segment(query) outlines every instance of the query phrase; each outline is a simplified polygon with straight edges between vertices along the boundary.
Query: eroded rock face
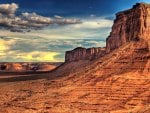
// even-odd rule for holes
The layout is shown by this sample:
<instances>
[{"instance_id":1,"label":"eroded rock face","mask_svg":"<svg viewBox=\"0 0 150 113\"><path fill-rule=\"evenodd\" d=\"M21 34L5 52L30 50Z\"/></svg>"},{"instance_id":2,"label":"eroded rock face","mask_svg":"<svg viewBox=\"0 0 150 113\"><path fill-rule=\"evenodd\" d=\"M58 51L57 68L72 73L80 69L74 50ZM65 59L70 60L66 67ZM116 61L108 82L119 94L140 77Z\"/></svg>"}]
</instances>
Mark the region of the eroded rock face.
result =
<instances>
[{"instance_id":1,"label":"eroded rock face","mask_svg":"<svg viewBox=\"0 0 150 113\"><path fill-rule=\"evenodd\" d=\"M102 47L96 48L90 48L86 49L86 48L79 47L71 51L67 51L65 57L65 62L69 62L83 60L92 60L102 56L105 54L105 48L100 48Z\"/></svg>"},{"instance_id":2,"label":"eroded rock face","mask_svg":"<svg viewBox=\"0 0 150 113\"><path fill-rule=\"evenodd\" d=\"M106 41L106 52L108 53L113 50L119 47L127 42L132 41L137 41L142 39L146 40L150 39L150 4L141 3L137 3L137 4L132 7L134 8L121 12L120 12L116 14L116 20L114 22L114 26L113 24L112 30Z\"/></svg>"},{"instance_id":3,"label":"eroded rock face","mask_svg":"<svg viewBox=\"0 0 150 113\"><path fill-rule=\"evenodd\" d=\"M132 7L134 8L124 11L120 12L116 14L116 18L113 25L112 30L110 34L106 40L106 53L105 50L101 48L90 48L88 49L79 47L71 51L66 52L65 60L66 62L82 60L90 60L105 55L103 54L108 53L117 48L128 42L133 41L145 40L146 41L150 40L150 4L141 3L137 3L137 4Z\"/></svg>"}]
</instances>

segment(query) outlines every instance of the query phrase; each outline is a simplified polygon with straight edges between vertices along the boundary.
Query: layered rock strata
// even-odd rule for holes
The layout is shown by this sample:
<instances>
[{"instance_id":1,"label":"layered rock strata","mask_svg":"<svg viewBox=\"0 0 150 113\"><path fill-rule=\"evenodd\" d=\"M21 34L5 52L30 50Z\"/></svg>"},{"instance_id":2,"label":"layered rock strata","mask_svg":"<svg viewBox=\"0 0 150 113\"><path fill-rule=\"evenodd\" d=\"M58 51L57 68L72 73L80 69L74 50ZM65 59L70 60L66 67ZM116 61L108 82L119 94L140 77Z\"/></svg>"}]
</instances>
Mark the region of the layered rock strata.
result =
<instances>
[{"instance_id":1,"label":"layered rock strata","mask_svg":"<svg viewBox=\"0 0 150 113\"><path fill-rule=\"evenodd\" d=\"M142 39L146 40L150 39L150 4L141 3L137 3L137 4L132 7L134 8L124 11L120 12L116 14L116 18L113 25L112 30L106 41L106 49L107 53L108 53L124 44L131 41L135 41L142 40Z\"/></svg>"},{"instance_id":2,"label":"layered rock strata","mask_svg":"<svg viewBox=\"0 0 150 113\"><path fill-rule=\"evenodd\" d=\"M102 47L96 48L90 48L86 49L86 48L79 47L71 51L67 51L65 57L65 62L69 62L83 60L92 60L102 56L105 54L105 48L100 48Z\"/></svg>"},{"instance_id":3,"label":"layered rock strata","mask_svg":"<svg viewBox=\"0 0 150 113\"><path fill-rule=\"evenodd\" d=\"M113 25L112 30L110 33L110 34L106 40L106 49L102 48L90 48L88 49L79 47L71 51L67 51L66 54L65 58L65 62L68 62L82 60L89 60L98 58L102 56L104 56L105 53L109 53L115 49L118 48L124 44L131 41L136 41L143 40L147 41L150 40L150 4L141 3L137 3L137 4L132 7L134 8L124 11L120 12L116 14L116 18Z\"/></svg>"}]
</instances>

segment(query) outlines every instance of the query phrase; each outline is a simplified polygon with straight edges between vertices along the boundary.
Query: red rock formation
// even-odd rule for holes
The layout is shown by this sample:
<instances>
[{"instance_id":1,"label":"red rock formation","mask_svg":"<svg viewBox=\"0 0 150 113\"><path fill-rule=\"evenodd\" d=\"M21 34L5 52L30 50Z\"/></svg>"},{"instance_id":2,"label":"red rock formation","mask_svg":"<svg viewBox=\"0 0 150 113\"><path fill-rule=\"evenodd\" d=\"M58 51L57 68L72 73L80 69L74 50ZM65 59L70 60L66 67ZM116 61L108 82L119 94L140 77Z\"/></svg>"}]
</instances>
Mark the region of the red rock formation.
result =
<instances>
[{"instance_id":1,"label":"red rock formation","mask_svg":"<svg viewBox=\"0 0 150 113\"><path fill-rule=\"evenodd\" d=\"M90 48L86 49L86 48L79 47L71 51L67 51L65 57L65 62L68 62L82 60L90 60L95 59L104 55L105 53L105 48L100 48L102 47L96 48Z\"/></svg>"},{"instance_id":2,"label":"red rock formation","mask_svg":"<svg viewBox=\"0 0 150 113\"><path fill-rule=\"evenodd\" d=\"M91 48L87 49L85 48L77 48L71 51L66 52L66 57L65 55L66 60L65 60L66 62L82 60L89 60L97 58L105 55L103 54L108 53L117 48L128 42L133 41L138 41L143 39L145 40L149 40L150 38L150 4L141 3L137 3L137 4L132 7L134 8L124 11L120 12L116 14L116 18L113 25L112 30L106 41L106 52L105 51L104 49L100 48Z\"/></svg>"},{"instance_id":3,"label":"red rock formation","mask_svg":"<svg viewBox=\"0 0 150 113\"><path fill-rule=\"evenodd\" d=\"M142 39L146 39L146 40L150 39L150 6L149 4L141 3L137 3L137 4L132 7L134 8L121 12L117 13L116 15L116 19L112 28L112 32L111 32L109 37L107 38L106 49L107 53L117 48L127 42L132 41L136 41Z\"/></svg>"},{"instance_id":4,"label":"red rock formation","mask_svg":"<svg viewBox=\"0 0 150 113\"><path fill-rule=\"evenodd\" d=\"M49 71L57 67L57 65L56 64L48 63L0 63L0 73L1 71L4 72L21 72L36 71Z\"/></svg>"}]
</instances>

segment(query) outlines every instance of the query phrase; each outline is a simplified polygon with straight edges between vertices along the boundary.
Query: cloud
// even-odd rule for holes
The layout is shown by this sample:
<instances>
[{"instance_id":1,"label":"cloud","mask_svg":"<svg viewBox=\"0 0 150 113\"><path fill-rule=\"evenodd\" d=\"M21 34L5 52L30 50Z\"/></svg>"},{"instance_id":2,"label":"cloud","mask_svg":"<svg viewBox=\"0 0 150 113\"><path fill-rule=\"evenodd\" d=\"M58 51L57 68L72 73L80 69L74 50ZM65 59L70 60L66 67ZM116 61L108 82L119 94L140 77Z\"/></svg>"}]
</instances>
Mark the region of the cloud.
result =
<instances>
[{"instance_id":1,"label":"cloud","mask_svg":"<svg viewBox=\"0 0 150 113\"><path fill-rule=\"evenodd\" d=\"M55 57L61 53L53 52L49 52L37 51L25 53L19 53L15 51L9 51L11 52L7 52L7 56L6 54L0 54L0 58L2 62L57 62L62 61L55 58Z\"/></svg>"},{"instance_id":2,"label":"cloud","mask_svg":"<svg viewBox=\"0 0 150 113\"><path fill-rule=\"evenodd\" d=\"M15 44L15 42L16 41L12 40L7 41L0 39L0 52L2 53L3 52L7 52L5 51L9 50L11 45Z\"/></svg>"},{"instance_id":3,"label":"cloud","mask_svg":"<svg viewBox=\"0 0 150 113\"><path fill-rule=\"evenodd\" d=\"M42 30L43 31L38 31L38 33L37 33L34 31L30 33L35 36L35 35L38 36L43 37L49 39L83 39L87 38L90 39L88 38L94 39L92 38L96 39L97 38L105 40L106 38L109 34L111 30L111 28L113 24L113 20L111 20L99 17L95 17L94 19L89 17L90 18L84 19L81 18L82 23L80 24L74 24L67 26L59 26L59 27L57 26L53 27L49 26L49 27Z\"/></svg>"},{"instance_id":4,"label":"cloud","mask_svg":"<svg viewBox=\"0 0 150 113\"><path fill-rule=\"evenodd\" d=\"M100 28L98 29L103 28L111 27L113 23L113 21L111 20L101 18L97 18L95 19L83 20L83 22L81 24L73 25L74 28L79 29L97 29Z\"/></svg>"},{"instance_id":5,"label":"cloud","mask_svg":"<svg viewBox=\"0 0 150 113\"><path fill-rule=\"evenodd\" d=\"M91 14L90 17L92 17L92 18L97 16L95 14Z\"/></svg>"},{"instance_id":6,"label":"cloud","mask_svg":"<svg viewBox=\"0 0 150 113\"><path fill-rule=\"evenodd\" d=\"M52 20L50 18L41 16L36 14L37 13L32 13L24 12L26 13L22 13L22 17L26 20L33 22L46 24L50 24Z\"/></svg>"},{"instance_id":7,"label":"cloud","mask_svg":"<svg viewBox=\"0 0 150 113\"><path fill-rule=\"evenodd\" d=\"M28 26L40 28L40 27L47 26L51 24L63 25L74 24L79 24L82 22L78 19L73 19L75 18L72 19L64 18L60 16L56 15L55 14L55 18L51 19L53 18L45 17L41 16L35 13L29 13L25 12L27 13L22 13L22 19L26 20L27 22L28 20L29 25Z\"/></svg>"},{"instance_id":8,"label":"cloud","mask_svg":"<svg viewBox=\"0 0 150 113\"><path fill-rule=\"evenodd\" d=\"M77 19L73 19L59 18L58 17L53 21L55 24L61 25L65 25L69 24L67 25L72 24L81 24L82 23L81 20Z\"/></svg>"},{"instance_id":9,"label":"cloud","mask_svg":"<svg viewBox=\"0 0 150 113\"><path fill-rule=\"evenodd\" d=\"M18 59L22 59L24 61L36 61L40 62L41 60L41 62L45 61L56 62L55 57L56 56L60 54L56 52L48 52L34 51L35 52L23 53L19 54L15 57Z\"/></svg>"},{"instance_id":10,"label":"cloud","mask_svg":"<svg viewBox=\"0 0 150 113\"><path fill-rule=\"evenodd\" d=\"M54 18L55 18L53 22L59 25L72 24L81 24L82 23L81 20L73 18L67 19L61 16L57 15L55 15Z\"/></svg>"},{"instance_id":11,"label":"cloud","mask_svg":"<svg viewBox=\"0 0 150 113\"><path fill-rule=\"evenodd\" d=\"M3 56L3 58L7 56L7 52L12 48L10 48L11 46L12 45L16 42L13 40L6 41L1 39L0 40L0 58L2 58Z\"/></svg>"},{"instance_id":12,"label":"cloud","mask_svg":"<svg viewBox=\"0 0 150 113\"><path fill-rule=\"evenodd\" d=\"M105 47L106 46L106 42L105 41L93 40L88 40L84 43L86 44L90 47L93 47L91 46L96 47Z\"/></svg>"},{"instance_id":13,"label":"cloud","mask_svg":"<svg viewBox=\"0 0 150 113\"><path fill-rule=\"evenodd\" d=\"M50 39L46 39L42 37L30 36L27 34L22 37L21 36L17 37L19 36L6 36L0 39L0 56L1 62L24 62L29 61L42 62L46 61L55 62L64 61L65 51L71 50L77 47L84 47L88 48L93 47L102 47L105 45L105 41L103 41L99 39L54 39L56 40ZM1 35L0 37L2 37Z\"/></svg>"},{"instance_id":14,"label":"cloud","mask_svg":"<svg viewBox=\"0 0 150 113\"><path fill-rule=\"evenodd\" d=\"M62 19L64 17L57 15L53 16L57 19Z\"/></svg>"},{"instance_id":15,"label":"cloud","mask_svg":"<svg viewBox=\"0 0 150 113\"><path fill-rule=\"evenodd\" d=\"M19 7L16 3L11 3L13 4L0 4L0 13L7 14L5 15L14 14Z\"/></svg>"},{"instance_id":16,"label":"cloud","mask_svg":"<svg viewBox=\"0 0 150 113\"><path fill-rule=\"evenodd\" d=\"M15 15L16 12L19 7L18 4L13 3L11 4L0 4L0 26L1 30L2 28L4 29L8 29L13 32L28 32L32 30L33 29L35 30L43 28L47 26L56 24L57 25L66 25L75 24L79 24L82 22L78 19L72 18L64 18L60 16L56 15L55 16L54 18L46 17L39 15L33 12L34 13L30 13L26 12L22 13L18 16Z\"/></svg>"},{"instance_id":17,"label":"cloud","mask_svg":"<svg viewBox=\"0 0 150 113\"><path fill-rule=\"evenodd\" d=\"M0 55L3 55L5 51L9 49L6 42L1 40L0 41Z\"/></svg>"}]
</instances>

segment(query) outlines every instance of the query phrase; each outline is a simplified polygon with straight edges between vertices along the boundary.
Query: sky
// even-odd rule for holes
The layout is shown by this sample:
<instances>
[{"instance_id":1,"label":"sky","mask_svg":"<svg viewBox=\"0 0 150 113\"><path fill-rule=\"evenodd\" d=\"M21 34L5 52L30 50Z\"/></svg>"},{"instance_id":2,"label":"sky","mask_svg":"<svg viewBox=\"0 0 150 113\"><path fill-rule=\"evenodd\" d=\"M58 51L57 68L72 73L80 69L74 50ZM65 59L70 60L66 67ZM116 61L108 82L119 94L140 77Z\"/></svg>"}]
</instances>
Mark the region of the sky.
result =
<instances>
[{"instance_id":1,"label":"sky","mask_svg":"<svg viewBox=\"0 0 150 113\"><path fill-rule=\"evenodd\" d=\"M104 47L106 43L105 41L111 30L112 25L115 18L115 14L120 11L128 9L138 2L145 2L150 3L150 0L90 0L0 0L0 62L64 62L65 51L71 50L77 47L84 47L88 48L93 47Z\"/></svg>"}]
</instances>

